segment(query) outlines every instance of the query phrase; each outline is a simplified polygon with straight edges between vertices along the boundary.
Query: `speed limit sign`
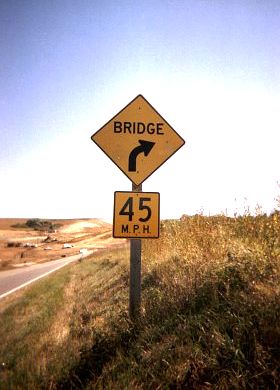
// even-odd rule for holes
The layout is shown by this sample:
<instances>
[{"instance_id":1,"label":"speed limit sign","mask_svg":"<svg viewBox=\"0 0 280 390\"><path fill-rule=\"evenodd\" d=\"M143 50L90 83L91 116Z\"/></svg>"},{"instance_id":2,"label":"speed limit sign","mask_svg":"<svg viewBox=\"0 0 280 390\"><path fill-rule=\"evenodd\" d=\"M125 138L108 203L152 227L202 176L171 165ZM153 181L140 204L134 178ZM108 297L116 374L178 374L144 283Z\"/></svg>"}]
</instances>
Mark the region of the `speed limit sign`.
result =
<instances>
[{"instance_id":1,"label":"speed limit sign","mask_svg":"<svg viewBox=\"0 0 280 390\"><path fill-rule=\"evenodd\" d=\"M160 194L156 192L124 192L116 191L114 198L114 209L113 232L113 237L118 238L159 238L159 206Z\"/></svg>"}]
</instances>

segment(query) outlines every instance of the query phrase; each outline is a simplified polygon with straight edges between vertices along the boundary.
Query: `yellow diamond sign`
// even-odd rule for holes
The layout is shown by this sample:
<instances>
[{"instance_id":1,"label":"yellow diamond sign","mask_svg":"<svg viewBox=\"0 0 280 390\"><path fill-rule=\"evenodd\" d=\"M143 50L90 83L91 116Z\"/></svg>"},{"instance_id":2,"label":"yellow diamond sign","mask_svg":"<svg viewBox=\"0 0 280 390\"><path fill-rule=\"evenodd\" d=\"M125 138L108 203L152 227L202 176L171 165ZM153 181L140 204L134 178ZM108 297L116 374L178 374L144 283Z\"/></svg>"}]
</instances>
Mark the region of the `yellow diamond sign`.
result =
<instances>
[{"instance_id":1,"label":"yellow diamond sign","mask_svg":"<svg viewBox=\"0 0 280 390\"><path fill-rule=\"evenodd\" d=\"M142 95L139 95L133 100L91 137L92 139L103 151L123 172L134 184L139 185L145 180L179 149L183 146L185 142L179 135L151 105Z\"/></svg>"}]
</instances>

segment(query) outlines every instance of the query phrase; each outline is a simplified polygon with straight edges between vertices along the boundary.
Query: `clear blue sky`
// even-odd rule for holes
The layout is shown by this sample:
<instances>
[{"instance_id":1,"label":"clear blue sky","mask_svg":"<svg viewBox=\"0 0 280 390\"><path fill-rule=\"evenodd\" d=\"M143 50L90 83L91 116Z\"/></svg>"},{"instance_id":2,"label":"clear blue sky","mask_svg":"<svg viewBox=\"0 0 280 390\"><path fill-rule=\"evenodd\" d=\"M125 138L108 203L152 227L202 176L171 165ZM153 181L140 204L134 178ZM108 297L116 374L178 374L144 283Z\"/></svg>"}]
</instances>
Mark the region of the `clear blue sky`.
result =
<instances>
[{"instance_id":1,"label":"clear blue sky","mask_svg":"<svg viewBox=\"0 0 280 390\"><path fill-rule=\"evenodd\" d=\"M138 94L142 94L186 141L186 145L143 183L143 190L161 192L161 218L177 218L185 213L194 214L202 208L206 214L210 213L242 211L247 203L253 210L257 202L268 212L276 206L275 197L279 194L280 166L279 142L280 138L280 2L276 0L245 0L131 1L1 0L0 5L0 132L1 138L0 161L0 217L38 217L47 218L98 217L111 218L113 210L113 193L117 190L131 190L131 183L91 140L90 136Z\"/></svg>"}]
</instances>

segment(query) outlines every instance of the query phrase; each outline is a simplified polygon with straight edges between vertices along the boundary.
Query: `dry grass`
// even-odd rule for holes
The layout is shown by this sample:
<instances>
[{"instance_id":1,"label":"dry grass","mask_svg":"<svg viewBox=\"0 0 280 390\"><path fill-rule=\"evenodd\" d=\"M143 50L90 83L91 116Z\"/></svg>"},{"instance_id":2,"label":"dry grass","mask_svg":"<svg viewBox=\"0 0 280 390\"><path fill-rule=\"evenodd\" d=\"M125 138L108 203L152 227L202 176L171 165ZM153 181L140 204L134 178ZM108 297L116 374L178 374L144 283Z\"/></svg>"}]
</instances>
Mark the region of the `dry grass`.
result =
<instances>
[{"instance_id":1,"label":"dry grass","mask_svg":"<svg viewBox=\"0 0 280 390\"><path fill-rule=\"evenodd\" d=\"M122 274L127 260L127 251L123 249L116 249L110 252L104 251L100 254L69 266L25 289L0 301L0 335L1 339L0 352L0 383L4 384L4 388L20 388L37 389L41 387L52 388L71 368L79 363L82 350L89 349L92 344L95 332L107 329L105 325L108 318L112 317L112 306L117 317L119 313L117 309L121 302L115 304L119 291L124 298L123 306L127 298L123 289L123 281L127 277Z\"/></svg>"},{"instance_id":2,"label":"dry grass","mask_svg":"<svg viewBox=\"0 0 280 390\"><path fill-rule=\"evenodd\" d=\"M127 315L129 254L127 248L104 252L82 263L71 266L28 289L26 293L3 301L0 325L0 338L4 341L0 349L0 358L4 363L0 377L6 388L87 389L181 389L278 389L280 378L280 214L276 213L272 216L245 216L233 219L222 216L214 217L187 217L181 221L162 221L160 240L143 240L142 315L135 323L131 323Z\"/></svg>"}]
</instances>

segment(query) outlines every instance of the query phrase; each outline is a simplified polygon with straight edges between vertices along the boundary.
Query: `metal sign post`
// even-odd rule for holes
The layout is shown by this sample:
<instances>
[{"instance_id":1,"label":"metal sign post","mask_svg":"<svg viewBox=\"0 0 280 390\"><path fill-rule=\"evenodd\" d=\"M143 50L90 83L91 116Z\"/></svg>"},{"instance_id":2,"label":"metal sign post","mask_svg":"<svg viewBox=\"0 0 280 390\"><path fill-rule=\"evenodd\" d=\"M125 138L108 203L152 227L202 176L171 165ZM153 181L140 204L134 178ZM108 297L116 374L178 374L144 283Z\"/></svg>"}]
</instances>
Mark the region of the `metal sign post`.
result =
<instances>
[{"instance_id":1,"label":"metal sign post","mask_svg":"<svg viewBox=\"0 0 280 390\"><path fill-rule=\"evenodd\" d=\"M159 206L160 194L157 192L142 192L142 184L138 185L132 184L132 191L116 191L114 195L113 237L118 238L130 238L130 278L129 301L129 311L131 320L135 321L140 316L141 302L141 246L142 238L159 238L159 233L160 217Z\"/></svg>"},{"instance_id":2,"label":"metal sign post","mask_svg":"<svg viewBox=\"0 0 280 390\"><path fill-rule=\"evenodd\" d=\"M141 301L141 249L142 243L141 238L131 238L130 241L130 278L129 301L129 313L131 320L135 320L140 315ZM132 192L142 192L142 184L138 185L132 184Z\"/></svg>"}]
</instances>

